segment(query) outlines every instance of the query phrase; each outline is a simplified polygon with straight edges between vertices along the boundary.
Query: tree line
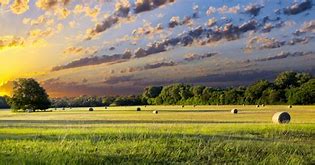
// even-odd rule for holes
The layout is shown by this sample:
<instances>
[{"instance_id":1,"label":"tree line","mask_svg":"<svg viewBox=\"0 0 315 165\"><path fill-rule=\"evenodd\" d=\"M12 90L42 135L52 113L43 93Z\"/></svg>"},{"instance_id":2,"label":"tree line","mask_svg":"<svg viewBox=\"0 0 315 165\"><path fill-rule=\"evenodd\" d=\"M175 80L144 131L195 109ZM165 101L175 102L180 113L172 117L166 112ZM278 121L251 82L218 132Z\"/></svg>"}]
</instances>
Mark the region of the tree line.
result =
<instances>
[{"instance_id":1,"label":"tree line","mask_svg":"<svg viewBox=\"0 0 315 165\"><path fill-rule=\"evenodd\" d=\"M315 103L315 79L310 73L287 71L279 74L273 82L270 82L266 80L260 80L248 86L244 86L224 88L217 88L198 85L180 84L182 83L173 84L165 86L150 86L144 89L143 93L139 95L123 96L81 96L69 98L52 98L48 101L48 96L43 88L33 79L21 79L15 82L14 93L12 97L0 97L0 108L8 108L10 106L16 109L44 109L50 107L56 108L61 107L84 107L107 106L118 106L141 105L215 105L250 104L290 104L294 105L298 104L305 105Z\"/></svg>"},{"instance_id":2,"label":"tree line","mask_svg":"<svg viewBox=\"0 0 315 165\"><path fill-rule=\"evenodd\" d=\"M246 104L293 104L291 105L299 104L306 105L315 103L315 80L311 74L302 72L285 71L279 74L273 82L270 82L266 80L260 80L246 87L244 86L224 88L216 88L199 85L193 85L177 83L165 86L150 86L144 89L144 92L140 95L108 97L85 96L81 96L73 98L64 98L52 99L52 105L56 107L72 107L107 106L114 105L118 106L137 105L219 105Z\"/></svg>"}]
</instances>

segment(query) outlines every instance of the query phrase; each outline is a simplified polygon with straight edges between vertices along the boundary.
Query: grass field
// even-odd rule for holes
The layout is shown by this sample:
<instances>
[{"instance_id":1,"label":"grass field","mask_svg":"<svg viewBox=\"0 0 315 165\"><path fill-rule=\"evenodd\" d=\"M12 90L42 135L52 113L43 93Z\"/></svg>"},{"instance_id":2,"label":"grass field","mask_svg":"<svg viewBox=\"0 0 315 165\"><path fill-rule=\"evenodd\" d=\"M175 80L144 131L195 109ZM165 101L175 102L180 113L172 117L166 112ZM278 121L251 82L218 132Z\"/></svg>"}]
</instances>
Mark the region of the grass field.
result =
<instances>
[{"instance_id":1,"label":"grass field","mask_svg":"<svg viewBox=\"0 0 315 165\"><path fill-rule=\"evenodd\" d=\"M87 108L77 108L47 112L25 113L13 113L7 110L0 111L0 164L226 164L315 164L315 106L293 106L292 110L284 106L267 106L259 108L252 106L187 106L183 108L179 106L141 106L142 111L137 112L135 107L110 107L106 109L102 107L96 107L94 112L89 112ZM288 111L292 118L290 124L283 125L273 124L271 120L273 114L279 111ZM234 115L229 112L233 108L241 109L239 114ZM152 110L158 110L159 114L153 114Z\"/></svg>"}]
</instances>

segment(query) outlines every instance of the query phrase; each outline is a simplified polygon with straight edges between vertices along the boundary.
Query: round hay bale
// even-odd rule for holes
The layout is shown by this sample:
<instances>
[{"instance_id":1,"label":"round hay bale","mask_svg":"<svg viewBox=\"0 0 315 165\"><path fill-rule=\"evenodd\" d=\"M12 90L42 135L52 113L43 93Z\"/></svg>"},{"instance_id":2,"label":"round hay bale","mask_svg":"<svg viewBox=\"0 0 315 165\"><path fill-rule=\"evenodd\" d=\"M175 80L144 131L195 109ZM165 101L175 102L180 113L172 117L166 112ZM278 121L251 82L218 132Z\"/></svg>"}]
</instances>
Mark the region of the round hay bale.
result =
<instances>
[{"instance_id":1,"label":"round hay bale","mask_svg":"<svg viewBox=\"0 0 315 165\"><path fill-rule=\"evenodd\" d=\"M238 109L232 109L231 112L233 114L237 114L238 113Z\"/></svg>"},{"instance_id":2,"label":"round hay bale","mask_svg":"<svg viewBox=\"0 0 315 165\"><path fill-rule=\"evenodd\" d=\"M182 105L182 109L183 108L186 106Z\"/></svg>"},{"instance_id":3,"label":"round hay bale","mask_svg":"<svg viewBox=\"0 0 315 165\"><path fill-rule=\"evenodd\" d=\"M107 106L105 106L105 109L107 109Z\"/></svg>"},{"instance_id":4,"label":"round hay bale","mask_svg":"<svg viewBox=\"0 0 315 165\"><path fill-rule=\"evenodd\" d=\"M91 107L90 106L89 111L93 111L95 110Z\"/></svg>"},{"instance_id":5,"label":"round hay bale","mask_svg":"<svg viewBox=\"0 0 315 165\"><path fill-rule=\"evenodd\" d=\"M257 105L256 104L256 108L259 108L261 106Z\"/></svg>"},{"instance_id":6,"label":"round hay bale","mask_svg":"<svg viewBox=\"0 0 315 165\"><path fill-rule=\"evenodd\" d=\"M286 124L290 122L291 118L290 114L287 112L278 112L274 114L272 118L272 120L274 123L281 124Z\"/></svg>"},{"instance_id":7,"label":"round hay bale","mask_svg":"<svg viewBox=\"0 0 315 165\"><path fill-rule=\"evenodd\" d=\"M54 109L57 110L57 108Z\"/></svg>"},{"instance_id":8,"label":"round hay bale","mask_svg":"<svg viewBox=\"0 0 315 165\"><path fill-rule=\"evenodd\" d=\"M242 105L245 106L245 104Z\"/></svg>"},{"instance_id":9,"label":"round hay bale","mask_svg":"<svg viewBox=\"0 0 315 165\"><path fill-rule=\"evenodd\" d=\"M139 107L135 110L137 111L141 111L141 108Z\"/></svg>"},{"instance_id":10,"label":"round hay bale","mask_svg":"<svg viewBox=\"0 0 315 165\"><path fill-rule=\"evenodd\" d=\"M263 104L260 106L265 107L265 105Z\"/></svg>"},{"instance_id":11,"label":"round hay bale","mask_svg":"<svg viewBox=\"0 0 315 165\"><path fill-rule=\"evenodd\" d=\"M64 106L62 109L63 110L65 110Z\"/></svg>"},{"instance_id":12,"label":"round hay bale","mask_svg":"<svg viewBox=\"0 0 315 165\"><path fill-rule=\"evenodd\" d=\"M193 105L193 107L196 107L196 105Z\"/></svg>"},{"instance_id":13,"label":"round hay bale","mask_svg":"<svg viewBox=\"0 0 315 165\"><path fill-rule=\"evenodd\" d=\"M289 105L288 108L292 108L292 105Z\"/></svg>"},{"instance_id":14,"label":"round hay bale","mask_svg":"<svg viewBox=\"0 0 315 165\"><path fill-rule=\"evenodd\" d=\"M158 114L160 112L156 111L153 111L153 114Z\"/></svg>"}]
</instances>

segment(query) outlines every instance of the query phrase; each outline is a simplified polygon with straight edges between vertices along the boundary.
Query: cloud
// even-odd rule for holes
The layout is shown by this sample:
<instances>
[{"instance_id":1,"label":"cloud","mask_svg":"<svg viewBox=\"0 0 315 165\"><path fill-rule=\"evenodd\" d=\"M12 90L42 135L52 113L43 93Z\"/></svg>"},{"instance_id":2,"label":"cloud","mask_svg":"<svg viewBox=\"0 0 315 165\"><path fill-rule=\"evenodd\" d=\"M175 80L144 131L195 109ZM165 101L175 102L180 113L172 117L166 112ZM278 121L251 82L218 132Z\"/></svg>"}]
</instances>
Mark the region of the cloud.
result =
<instances>
[{"instance_id":1,"label":"cloud","mask_svg":"<svg viewBox=\"0 0 315 165\"><path fill-rule=\"evenodd\" d=\"M138 28L132 31L132 35L136 37L141 37L143 35L155 34L162 31L163 28L161 24L159 24L155 27L152 27L151 24L146 22L147 23L144 23L143 27Z\"/></svg>"},{"instance_id":2,"label":"cloud","mask_svg":"<svg viewBox=\"0 0 315 165\"><path fill-rule=\"evenodd\" d=\"M135 7L134 9L135 13L139 13L152 10L158 7L168 3L172 3L176 0L136 0L135 3Z\"/></svg>"},{"instance_id":3,"label":"cloud","mask_svg":"<svg viewBox=\"0 0 315 165\"><path fill-rule=\"evenodd\" d=\"M93 28L87 30L86 33L86 40L90 40L97 35L102 32L103 32L108 29L113 25L117 23L118 23L119 20L118 17L114 16L108 16L103 22L96 24L97 25Z\"/></svg>"},{"instance_id":4,"label":"cloud","mask_svg":"<svg viewBox=\"0 0 315 165\"><path fill-rule=\"evenodd\" d=\"M0 37L0 50L7 48L16 47L24 46L25 44L25 39L21 37L13 36L2 36L4 37Z\"/></svg>"},{"instance_id":5,"label":"cloud","mask_svg":"<svg viewBox=\"0 0 315 165\"><path fill-rule=\"evenodd\" d=\"M112 15L106 16L104 20L100 23L96 24L94 28L89 28L86 32L86 40L90 40L94 38L94 37L110 28L114 25L123 22L123 18L128 18L129 13L131 5L126 1L128 0L121 0L123 1L118 1L115 5L115 11ZM176 0L136 0L135 2L135 6L134 10L136 15L137 14L146 11L152 10L160 6L165 4L174 2ZM129 19L124 19L127 20Z\"/></svg>"},{"instance_id":6,"label":"cloud","mask_svg":"<svg viewBox=\"0 0 315 165\"><path fill-rule=\"evenodd\" d=\"M77 4L74 8L72 12L75 14L80 14L84 13L86 17L87 16L92 18L96 18L99 14L100 12L100 8L96 7L92 8L88 6L84 6L81 4Z\"/></svg>"},{"instance_id":7,"label":"cloud","mask_svg":"<svg viewBox=\"0 0 315 165\"><path fill-rule=\"evenodd\" d=\"M126 82L129 81L127 82L138 80L140 79L135 79L133 76L129 75L127 76L114 77L106 78L104 82L104 83L112 85Z\"/></svg>"},{"instance_id":8,"label":"cloud","mask_svg":"<svg viewBox=\"0 0 315 165\"><path fill-rule=\"evenodd\" d=\"M185 61L189 61L190 63L190 61L201 60L207 58L212 57L218 54L216 53L208 53L201 55L196 54L192 53L187 55L186 55L184 59Z\"/></svg>"},{"instance_id":9,"label":"cloud","mask_svg":"<svg viewBox=\"0 0 315 165\"><path fill-rule=\"evenodd\" d=\"M10 2L10 0L0 0L0 6L4 7L7 6Z\"/></svg>"},{"instance_id":10,"label":"cloud","mask_svg":"<svg viewBox=\"0 0 315 165\"><path fill-rule=\"evenodd\" d=\"M29 10L29 0L14 0L10 7L11 11L16 14L22 14L28 10Z\"/></svg>"},{"instance_id":11,"label":"cloud","mask_svg":"<svg viewBox=\"0 0 315 165\"><path fill-rule=\"evenodd\" d=\"M44 30L38 29L34 29L28 32L28 36L31 38L37 39L39 38L43 38L51 36L54 34L54 30L52 28L48 28Z\"/></svg>"},{"instance_id":12,"label":"cloud","mask_svg":"<svg viewBox=\"0 0 315 165\"><path fill-rule=\"evenodd\" d=\"M34 19L28 18L24 18L22 22L24 23L22 24L28 24L32 26L39 25L43 24L47 22L47 17L46 19L45 15L42 15Z\"/></svg>"},{"instance_id":13,"label":"cloud","mask_svg":"<svg viewBox=\"0 0 315 165\"><path fill-rule=\"evenodd\" d=\"M57 15L59 19L63 19L67 18L70 14L70 11L65 8L57 8L53 11L55 11L55 15Z\"/></svg>"},{"instance_id":14,"label":"cloud","mask_svg":"<svg viewBox=\"0 0 315 165\"><path fill-rule=\"evenodd\" d=\"M312 21L305 22L302 27L299 31L303 33L310 32L315 33L315 20L310 20Z\"/></svg>"},{"instance_id":15,"label":"cloud","mask_svg":"<svg viewBox=\"0 0 315 165\"><path fill-rule=\"evenodd\" d=\"M110 63L114 62L115 63L124 61L131 58L132 53L128 50L121 54L115 54L111 56L104 55L102 56L95 56L82 58L78 60L73 61L67 64L58 66L52 68L52 71L57 71L65 69L75 68L80 67L92 65L97 65L106 63Z\"/></svg>"},{"instance_id":16,"label":"cloud","mask_svg":"<svg viewBox=\"0 0 315 165\"><path fill-rule=\"evenodd\" d=\"M303 1L299 3L300 2L296 2L294 3L290 6L284 9L284 13L288 15L295 15L310 9L312 8L312 0L303 0Z\"/></svg>"},{"instance_id":17,"label":"cloud","mask_svg":"<svg viewBox=\"0 0 315 165\"><path fill-rule=\"evenodd\" d=\"M180 25L187 25L191 26L193 24L192 19L191 17L187 16L186 16L182 19L184 20L182 20L181 21L179 17L172 17L169 22L168 25L169 28L173 28Z\"/></svg>"},{"instance_id":18,"label":"cloud","mask_svg":"<svg viewBox=\"0 0 315 165\"><path fill-rule=\"evenodd\" d=\"M89 55L97 53L97 49L94 47L86 47L88 48L80 47L75 47L71 46L73 47L69 47L65 49L63 53L67 55Z\"/></svg>"},{"instance_id":19,"label":"cloud","mask_svg":"<svg viewBox=\"0 0 315 165\"><path fill-rule=\"evenodd\" d=\"M301 43L302 44L306 44L311 40L309 39L313 39L315 37L307 36L305 37L295 37L287 42L288 45L293 45Z\"/></svg>"},{"instance_id":20,"label":"cloud","mask_svg":"<svg viewBox=\"0 0 315 165\"><path fill-rule=\"evenodd\" d=\"M70 2L70 0L37 0L36 5L39 8L43 10L57 9L58 8L63 7L69 4Z\"/></svg>"},{"instance_id":21,"label":"cloud","mask_svg":"<svg viewBox=\"0 0 315 165\"><path fill-rule=\"evenodd\" d=\"M314 52L296 52L290 53L292 52L287 52L281 51L280 53L275 56L272 56L264 58L259 58L254 60L254 61L259 62L263 62L275 60L284 59L289 57L293 57L304 56L314 54Z\"/></svg>"},{"instance_id":22,"label":"cloud","mask_svg":"<svg viewBox=\"0 0 315 165\"><path fill-rule=\"evenodd\" d=\"M131 6L128 0L122 0L118 1L115 5L115 15L117 15L119 17L127 17L130 11L130 8Z\"/></svg>"},{"instance_id":23,"label":"cloud","mask_svg":"<svg viewBox=\"0 0 315 165\"><path fill-rule=\"evenodd\" d=\"M221 6L223 7L216 8L212 6L211 6L207 9L206 13L208 16L212 15L216 13L225 14L236 14L238 13L240 9L240 5L232 6L233 7L229 7L226 5Z\"/></svg>"},{"instance_id":24,"label":"cloud","mask_svg":"<svg viewBox=\"0 0 315 165\"><path fill-rule=\"evenodd\" d=\"M257 21L253 19L240 25L239 28L240 32L246 32L251 30L255 30L257 26Z\"/></svg>"},{"instance_id":25,"label":"cloud","mask_svg":"<svg viewBox=\"0 0 315 165\"><path fill-rule=\"evenodd\" d=\"M177 65L175 62L171 61L167 62L161 62L152 64L148 64L144 66L145 71L146 70L159 68L164 67L173 66Z\"/></svg>"},{"instance_id":26,"label":"cloud","mask_svg":"<svg viewBox=\"0 0 315 165\"><path fill-rule=\"evenodd\" d=\"M258 15L260 11L263 7L263 6L255 4L251 4L247 5L244 9L245 13L252 14L250 15L257 16Z\"/></svg>"},{"instance_id":27,"label":"cloud","mask_svg":"<svg viewBox=\"0 0 315 165\"><path fill-rule=\"evenodd\" d=\"M207 26L210 27L214 26L217 22L216 18L212 17L214 18L210 18L207 23Z\"/></svg>"},{"instance_id":28,"label":"cloud","mask_svg":"<svg viewBox=\"0 0 315 165\"><path fill-rule=\"evenodd\" d=\"M257 36L249 38L248 42L247 42L245 50L248 51L252 50L253 49L267 49L278 48L284 45L285 45L285 41L278 41L278 40L274 38L270 38L261 36Z\"/></svg>"}]
</instances>

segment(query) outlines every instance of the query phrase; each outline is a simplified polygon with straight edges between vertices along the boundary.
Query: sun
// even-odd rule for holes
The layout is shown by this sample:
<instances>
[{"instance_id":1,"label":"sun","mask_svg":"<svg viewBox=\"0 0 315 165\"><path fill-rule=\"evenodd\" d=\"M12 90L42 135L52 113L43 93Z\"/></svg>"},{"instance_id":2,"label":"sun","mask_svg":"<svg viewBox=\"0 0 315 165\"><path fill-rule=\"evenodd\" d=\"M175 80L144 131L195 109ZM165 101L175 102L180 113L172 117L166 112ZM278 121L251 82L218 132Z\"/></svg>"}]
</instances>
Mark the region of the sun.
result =
<instances>
[{"instance_id":1,"label":"sun","mask_svg":"<svg viewBox=\"0 0 315 165\"><path fill-rule=\"evenodd\" d=\"M2 91L0 91L0 96L10 96L10 93Z\"/></svg>"}]
</instances>

